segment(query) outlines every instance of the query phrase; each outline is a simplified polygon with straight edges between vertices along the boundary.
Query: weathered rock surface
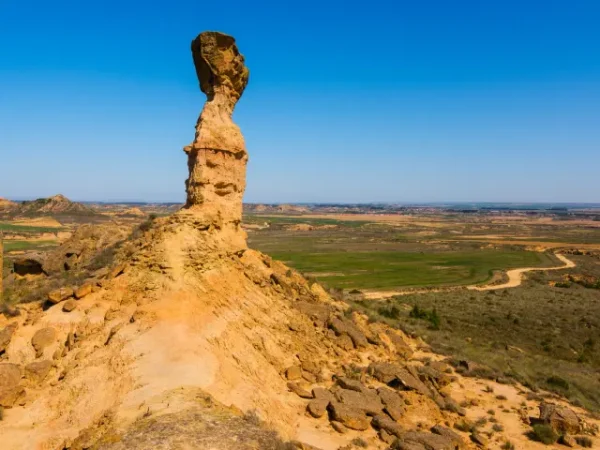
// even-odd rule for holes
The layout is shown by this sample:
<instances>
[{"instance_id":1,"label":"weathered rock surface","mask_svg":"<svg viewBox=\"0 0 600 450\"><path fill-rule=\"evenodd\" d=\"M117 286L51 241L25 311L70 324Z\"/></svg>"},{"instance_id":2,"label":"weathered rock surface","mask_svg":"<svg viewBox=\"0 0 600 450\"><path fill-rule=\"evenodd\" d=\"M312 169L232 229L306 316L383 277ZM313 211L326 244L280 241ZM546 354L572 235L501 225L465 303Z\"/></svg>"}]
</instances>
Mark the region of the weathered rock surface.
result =
<instances>
[{"instance_id":1,"label":"weathered rock surface","mask_svg":"<svg viewBox=\"0 0 600 450\"><path fill-rule=\"evenodd\" d=\"M349 405L336 402L332 402L328 405L330 410L332 419L341 423L348 428L355 430L367 430L370 424L367 417L361 408L354 407Z\"/></svg>"},{"instance_id":2,"label":"weathered rock surface","mask_svg":"<svg viewBox=\"0 0 600 450\"><path fill-rule=\"evenodd\" d=\"M75 291L74 295L76 299L80 299L92 293L92 291L93 287L91 283L86 283L81 286Z\"/></svg>"},{"instance_id":3,"label":"weathered rock surface","mask_svg":"<svg viewBox=\"0 0 600 450\"><path fill-rule=\"evenodd\" d=\"M244 57L239 52L233 37L217 32L203 32L192 43L191 49L201 90L206 94L207 100L196 125L196 135L193 143L183 149L188 155L189 178L186 182L187 197L186 208L201 212L209 222L219 227L230 225L236 230L241 230L242 199L245 188L247 156L244 139L239 128L232 120L232 113L248 82L250 72L244 63Z\"/></svg>"},{"instance_id":4,"label":"weathered rock surface","mask_svg":"<svg viewBox=\"0 0 600 450\"><path fill-rule=\"evenodd\" d=\"M52 367L52 362L48 360L40 361L33 362L25 366L25 378L35 383L41 383L47 376L49 372Z\"/></svg>"},{"instance_id":5,"label":"weathered rock surface","mask_svg":"<svg viewBox=\"0 0 600 450\"><path fill-rule=\"evenodd\" d=\"M326 413L330 400L323 398L315 399L311 400L307 406L307 410L313 417L318 418L322 417Z\"/></svg>"},{"instance_id":6,"label":"weathered rock surface","mask_svg":"<svg viewBox=\"0 0 600 450\"><path fill-rule=\"evenodd\" d=\"M451 438L442 435L422 432L407 432L401 436L399 440L394 444L393 448L401 450L455 450L459 448L459 445L454 442Z\"/></svg>"},{"instance_id":7,"label":"weathered rock surface","mask_svg":"<svg viewBox=\"0 0 600 450\"><path fill-rule=\"evenodd\" d=\"M0 331L0 354L4 352L10 343L17 326L15 322L12 324L7 326Z\"/></svg>"},{"instance_id":8,"label":"weathered rock surface","mask_svg":"<svg viewBox=\"0 0 600 450\"><path fill-rule=\"evenodd\" d=\"M12 407L17 399L23 393L23 388L19 386L19 384L21 377L21 370L18 365L10 363L0 363L0 406L7 407Z\"/></svg>"}]
</instances>

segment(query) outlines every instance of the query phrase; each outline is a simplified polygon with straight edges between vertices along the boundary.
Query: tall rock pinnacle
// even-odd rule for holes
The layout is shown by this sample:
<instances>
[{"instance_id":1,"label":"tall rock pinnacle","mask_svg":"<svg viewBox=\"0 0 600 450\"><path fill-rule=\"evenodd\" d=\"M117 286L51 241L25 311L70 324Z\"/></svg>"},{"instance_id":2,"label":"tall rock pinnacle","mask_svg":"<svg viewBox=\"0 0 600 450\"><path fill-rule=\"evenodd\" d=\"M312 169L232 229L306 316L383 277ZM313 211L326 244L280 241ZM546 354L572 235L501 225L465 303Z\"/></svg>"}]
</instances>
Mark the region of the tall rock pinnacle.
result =
<instances>
[{"instance_id":1,"label":"tall rock pinnacle","mask_svg":"<svg viewBox=\"0 0 600 450\"><path fill-rule=\"evenodd\" d=\"M249 71L244 62L244 58L238 50L233 37L217 32L203 32L192 41L191 49L201 91L206 94L207 99L197 123L194 141L183 149L188 155L189 178L186 182L187 200L184 210L200 214L218 228L232 226L239 228L242 216L242 200L245 188L246 166L248 158L243 137L239 128L232 120L232 113L248 82Z\"/></svg>"}]
</instances>

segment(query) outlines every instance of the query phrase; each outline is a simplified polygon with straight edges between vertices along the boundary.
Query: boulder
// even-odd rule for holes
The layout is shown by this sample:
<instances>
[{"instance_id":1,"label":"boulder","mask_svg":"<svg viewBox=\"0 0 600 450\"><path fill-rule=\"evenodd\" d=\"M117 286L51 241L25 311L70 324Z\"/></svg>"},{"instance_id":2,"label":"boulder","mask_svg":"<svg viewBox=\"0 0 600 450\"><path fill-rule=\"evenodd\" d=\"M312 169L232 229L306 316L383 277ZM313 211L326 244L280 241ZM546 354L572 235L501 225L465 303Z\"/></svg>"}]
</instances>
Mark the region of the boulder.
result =
<instances>
[{"instance_id":1,"label":"boulder","mask_svg":"<svg viewBox=\"0 0 600 450\"><path fill-rule=\"evenodd\" d=\"M401 436L395 445L395 448L402 450L415 450L419 449L430 450L457 450L459 447L452 439L442 435L423 432L412 431L406 433Z\"/></svg>"},{"instance_id":2,"label":"boulder","mask_svg":"<svg viewBox=\"0 0 600 450\"><path fill-rule=\"evenodd\" d=\"M574 447L578 446L576 440L572 435L566 434L562 436L561 437L559 441L562 445L564 445L568 447Z\"/></svg>"},{"instance_id":3,"label":"boulder","mask_svg":"<svg viewBox=\"0 0 600 450\"><path fill-rule=\"evenodd\" d=\"M403 390L414 390L424 395L431 397L431 392L423 382L417 377L410 372L415 369L411 367L404 367L397 364L382 362L371 363L369 367L369 371L375 379L392 387Z\"/></svg>"},{"instance_id":4,"label":"boulder","mask_svg":"<svg viewBox=\"0 0 600 450\"><path fill-rule=\"evenodd\" d=\"M339 433L344 434L348 433L348 428L340 422L336 421L331 421L330 423L333 429Z\"/></svg>"},{"instance_id":5,"label":"boulder","mask_svg":"<svg viewBox=\"0 0 600 450\"><path fill-rule=\"evenodd\" d=\"M539 406L540 413L539 420L541 422L549 425L559 434L576 434L580 432L582 428L581 421L575 412L566 407L546 402L542 402Z\"/></svg>"},{"instance_id":6,"label":"boulder","mask_svg":"<svg viewBox=\"0 0 600 450\"><path fill-rule=\"evenodd\" d=\"M395 421L384 415L378 415L373 418L372 425L375 429L379 430L383 430L389 434L398 437L402 436L404 431L402 427L397 423Z\"/></svg>"},{"instance_id":7,"label":"boulder","mask_svg":"<svg viewBox=\"0 0 600 450\"><path fill-rule=\"evenodd\" d=\"M290 367L286 370L286 378L289 380L296 380L302 378L302 371L300 366L295 365Z\"/></svg>"},{"instance_id":8,"label":"boulder","mask_svg":"<svg viewBox=\"0 0 600 450\"><path fill-rule=\"evenodd\" d=\"M451 440L456 446L456 448L461 448L465 446L464 442L462 438L459 434L448 428L444 426L438 424L431 428L431 432L438 435L443 436Z\"/></svg>"},{"instance_id":9,"label":"boulder","mask_svg":"<svg viewBox=\"0 0 600 450\"><path fill-rule=\"evenodd\" d=\"M302 366L303 371L310 373L316 376L320 374L320 370L318 366L314 362L310 361L302 361L301 367Z\"/></svg>"},{"instance_id":10,"label":"boulder","mask_svg":"<svg viewBox=\"0 0 600 450\"><path fill-rule=\"evenodd\" d=\"M397 354L403 359L409 359L413 354L413 350L406 342L396 331L392 330L386 330L386 334L389 338L392 343L393 344Z\"/></svg>"},{"instance_id":11,"label":"boulder","mask_svg":"<svg viewBox=\"0 0 600 450\"><path fill-rule=\"evenodd\" d=\"M48 299L51 303L56 304L73 296L74 293L72 288L67 287L63 287L52 291L48 295Z\"/></svg>"},{"instance_id":12,"label":"boulder","mask_svg":"<svg viewBox=\"0 0 600 450\"><path fill-rule=\"evenodd\" d=\"M355 430L363 431L369 429L369 421L363 410L346 404L339 403L334 401L329 403L328 410L330 411L332 419L341 423L348 428Z\"/></svg>"},{"instance_id":13,"label":"boulder","mask_svg":"<svg viewBox=\"0 0 600 450\"><path fill-rule=\"evenodd\" d=\"M13 335L17 327L17 323L13 323L3 328L0 332L0 355L4 352L10 343Z\"/></svg>"},{"instance_id":14,"label":"boulder","mask_svg":"<svg viewBox=\"0 0 600 450\"><path fill-rule=\"evenodd\" d=\"M64 302L62 309L65 312L70 312L74 310L77 306L77 303L73 300L66 300L68 301Z\"/></svg>"},{"instance_id":15,"label":"boulder","mask_svg":"<svg viewBox=\"0 0 600 450\"><path fill-rule=\"evenodd\" d=\"M294 382L288 382L287 385L288 389L289 389L296 394L302 398L309 399L313 398L313 397L312 393L305 389L305 388Z\"/></svg>"},{"instance_id":16,"label":"boulder","mask_svg":"<svg viewBox=\"0 0 600 450\"><path fill-rule=\"evenodd\" d=\"M338 389L334 394L337 401L343 404L348 405L361 410L368 415L377 415L381 413L384 406L375 390L366 390L363 392L358 392L353 390L343 389Z\"/></svg>"},{"instance_id":17,"label":"boulder","mask_svg":"<svg viewBox=\"0 0 600 450\"><path fill-rule=\"evenodd\" d=\"M337 384L344 389L357 391L358 392L362 392L369 389L358 380L353 379L346 377L341 377L336 379Z\"/></svg>"},{"instance_id":18,"label":"boulder","mask_svg":"<svg viewBox=\"0 0 600 450\"><path fill-rule=\"evenodd\" d=\"M12 407L16 401L22 394L24 390L19 384L21 377L21 370L18 365L10 363L0 363L0 406L5 407Z\"/></svg>"},{"instance_id":19,"label":"boulder","mask_svg":"<svg viewBox=\"0 0 600 450\"><path fill-rule=\"evenodd\" d=\"M30 381L36 383L40 383L44 381L52 367L52 362L48 360L33 362L25 366L25 378Z\"/></svg>"},{"instance_id":20,"label":"boulder","mask_svg":"<svg viewBox=\"0 0 600 450\"><path fill-rule=\"evenodd\" d=\"M309 402L307 406L307 410L313 417L318 418L322 417L327 411L327 408L329 404L329 399L319 398L321 399L314 399Z\"/></svg>"},{"instance_id":21,"label":"boulder","mask_svg":"<svg viewBox=\"0 0 600 450\"><path fill-rule=\"evenodd\" d=\"M93 289L93 285L90 283L85 283L77 289L74 294L76 299L80 299L92 293Z\"/></svg>"},{"instance_id":22,"label":"boulder","mask_svg":"<svg viewBox=\"0 0 600 450\"><path fill-rule=\"evenodd\" d=\"M397 421L400 420L404 413L404 402L400 395L394 391L386 387L382 387L377 390L379 397L384 405L384 410L392 419Z\"/></svg>"},{"instance_id":23,"label":"boulder","mask_svg":"<svg viewBox=\"0 0 600 450\"><path fill-rule=\"evenodd\" d=\"M328 326L335 332L337 336L341 336L345 335L349 336L351 340L354 347L357 348L365 347L369 344L365 335L353 322L349 320L344 318L343 319L334 317L329 319Z\"/></svg>"},{"instance_id":24,"label":"boulder","mask_svg":"<svg viewBox=\"0 0 600 450\"><path fill-rule=\"evenodd\" d=\"M331 401L335 400L333 393L326 389L321 387L316 387L312 389L313 398L318 399L326 399L329 401Z\"/></svg>"},{"instance_id":25,"label":"boulder","mask_svg":"<svg viewBox=\"0 0 600 450\"><path fill-rule=\"evenodd\" d=\"M50 345L55 341L57 337L57 333L55 329L51 327L47 327L39 330L33 335L31 343L34 348L36 352L36 358L42 355L45 348Z\"/></svg>"},{"instance_id":26,"label":"boulder","mask_svg":"<svg viewBox=\"0 0 600 450\"><path fill-rule=\"evenodd\" d=\"M336 342L338 346L342 348L344 350L349 351L353 349L354 345L351 338L347 335L345 334L336 338Z\"/></svg>"}]
</instances>

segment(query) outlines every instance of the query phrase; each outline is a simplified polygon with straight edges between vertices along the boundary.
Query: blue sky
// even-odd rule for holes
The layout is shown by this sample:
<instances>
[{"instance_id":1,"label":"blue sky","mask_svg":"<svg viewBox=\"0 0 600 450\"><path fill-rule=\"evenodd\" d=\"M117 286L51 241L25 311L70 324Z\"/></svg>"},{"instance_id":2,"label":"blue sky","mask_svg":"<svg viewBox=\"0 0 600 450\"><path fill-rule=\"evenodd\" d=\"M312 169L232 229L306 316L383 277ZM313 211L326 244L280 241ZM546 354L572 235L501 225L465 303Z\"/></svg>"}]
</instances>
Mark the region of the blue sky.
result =
<instances>
[{"instance_id":1,"label":"blue sky","mask_svg":"<svg viewBox=\"0 0 600 450\"><path fill-rule=\"evenodd\" d=\"M202 30L218 30L234 35L251 71L250 83L234 114L242 129L250 156L246 202L354 202L497 201L600 202L600 1L444 1L236 1L206 2L182 0L163 2L105 0L101 2L20 0L0 0L0 196L21 199L62 193L76 200L110 200L183 201L187 168L182 147L192 141L195 123L204 101L196 79L189 48L190 41Z\"/></svg>"}]
</instances>

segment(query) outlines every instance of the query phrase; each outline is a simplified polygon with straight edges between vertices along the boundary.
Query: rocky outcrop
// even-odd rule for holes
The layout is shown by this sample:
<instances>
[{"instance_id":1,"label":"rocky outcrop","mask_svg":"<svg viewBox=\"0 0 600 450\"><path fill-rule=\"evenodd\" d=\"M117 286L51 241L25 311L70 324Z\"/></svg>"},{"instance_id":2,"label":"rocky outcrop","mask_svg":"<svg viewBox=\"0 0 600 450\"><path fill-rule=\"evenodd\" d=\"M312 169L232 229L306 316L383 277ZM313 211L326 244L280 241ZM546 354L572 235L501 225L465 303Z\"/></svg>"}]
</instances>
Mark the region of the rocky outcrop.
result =
<instances>
[{"instance_id":1,"label":"rocky outcrop","mask_svg":"<svg viewBox=\"0 0 600 450\"><path fill-rule=\"evenodd\" d=\"M184 211L190 211L203 216L206 222L219 228L230 227L241 233L242 199L245 188L246 166L248 158L243 137L239 128L232 120L232 113L248 82L249 71L244 62L244 58L239 52L233 37L217 32L203 32L192 43L191 50L201 90L206 94L207 100L197 122L195 140L183 150L188 154L189 177L186 182L187 200Z\"/></svg>"}]
</instances>

